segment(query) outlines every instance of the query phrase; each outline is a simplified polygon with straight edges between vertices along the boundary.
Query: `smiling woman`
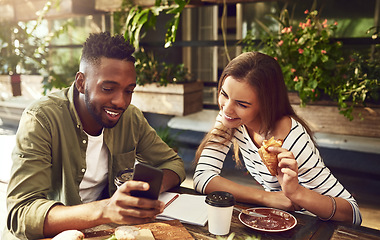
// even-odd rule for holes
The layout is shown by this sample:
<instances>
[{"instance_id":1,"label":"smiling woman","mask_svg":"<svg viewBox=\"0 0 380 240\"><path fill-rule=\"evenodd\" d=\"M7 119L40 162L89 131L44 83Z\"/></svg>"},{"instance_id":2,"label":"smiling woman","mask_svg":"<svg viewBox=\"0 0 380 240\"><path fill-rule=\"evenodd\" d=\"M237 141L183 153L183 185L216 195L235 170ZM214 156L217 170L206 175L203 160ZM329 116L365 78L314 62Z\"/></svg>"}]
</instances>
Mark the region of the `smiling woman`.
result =
<instances>
[{"instance_id":1,"label":"smiling woman","mask_svg":"<svg viewBox=\"0 0 380 240\"><path fill-rule=\"evenodd\" d=\"M223 125L229 128L234 128L241 125L242 123L246 123L246 126L253 131L259 131L259 118L260 108L257 91L251 87L248 83L240 81L235 78L229 75L225 80L220 92L218 100L220 105L220 107L224 109L222 121Z\"/></svg>"},{"instance_id":2,"label":"smiling woman","mask_svg":"<svg viewBox=\"0 0 380 240\"><path fill-rule=\"evenodd\" d=\"M356 201L324 164L314 141L312 133L304 122L299 118L291 107L280 66L274 58L258 52L248 52L240 55L227 64L220 77L218 89L220 110L213 129L205 136L196 153L197 166L194 175L194 187L197 191L207 194L214 191L226 191L232 193L237 201L262 205L287 210L302 210L313 214L324 220L334 220L361 224L361 215ZM235 152L235 159L238 164L243 164L255 180L263 186L263 190L233 182L221 176L224 161L233 143ZM260 154L260 148L270 138L277 139L283 139L282 146L273 146L267 147L266 151L274 156L278 162L275 171L270 172L265 163L264 154ZM241 163L239 157L240 153L243 158Z\"/></svg>"}]
</instances>

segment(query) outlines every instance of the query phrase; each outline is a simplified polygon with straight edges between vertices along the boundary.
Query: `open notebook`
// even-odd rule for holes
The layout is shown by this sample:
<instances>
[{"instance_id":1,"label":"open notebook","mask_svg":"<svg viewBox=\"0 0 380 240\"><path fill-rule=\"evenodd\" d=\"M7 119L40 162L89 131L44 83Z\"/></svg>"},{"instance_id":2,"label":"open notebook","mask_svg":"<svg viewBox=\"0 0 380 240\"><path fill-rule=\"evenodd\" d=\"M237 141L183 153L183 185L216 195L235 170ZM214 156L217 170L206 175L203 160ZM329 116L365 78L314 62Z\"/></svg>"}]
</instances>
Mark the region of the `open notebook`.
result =
<instances>
[{"instance_id":1,"label":"open notebook","mask_svg":"<svg viewBox=\"0 0 380 240\"><path fill-rule=\"evenodd\" d=\"M157 219L166 220L170 220L177 219L184 223L203 226L206 224L208 219L207 214L207 206L205 202L206 195L199 195L183 194L168 192L160 193L159 200L163 201L167 205L162 213L157 216Z\"/></svg>"}]
</instances>

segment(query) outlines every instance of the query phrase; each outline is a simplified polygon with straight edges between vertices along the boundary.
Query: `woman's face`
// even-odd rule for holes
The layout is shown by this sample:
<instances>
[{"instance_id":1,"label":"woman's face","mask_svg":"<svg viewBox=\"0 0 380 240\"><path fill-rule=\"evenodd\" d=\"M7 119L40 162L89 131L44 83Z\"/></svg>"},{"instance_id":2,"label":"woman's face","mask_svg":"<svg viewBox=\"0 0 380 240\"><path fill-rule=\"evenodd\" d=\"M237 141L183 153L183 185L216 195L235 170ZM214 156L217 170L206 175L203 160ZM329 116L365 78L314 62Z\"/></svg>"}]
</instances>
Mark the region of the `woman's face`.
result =
<instances>
[{"instance_id":1,"label":"woman's face","mask_svg":"<svg viewBox=\"0 0 380 240\"><path fill-rule=\"evenodd\" d=\"M236 80L232 77L228 76L225 80L221 88L221 91L219 95L218 101L222 111L222 122L226 127L231 128L235 128L241 125L244 125L248 128L257 131L260 129L260 116L259 118L260 108L258 99L258 95L255 89L245 81L240 82Z\"/></svg>"}]
</instances>

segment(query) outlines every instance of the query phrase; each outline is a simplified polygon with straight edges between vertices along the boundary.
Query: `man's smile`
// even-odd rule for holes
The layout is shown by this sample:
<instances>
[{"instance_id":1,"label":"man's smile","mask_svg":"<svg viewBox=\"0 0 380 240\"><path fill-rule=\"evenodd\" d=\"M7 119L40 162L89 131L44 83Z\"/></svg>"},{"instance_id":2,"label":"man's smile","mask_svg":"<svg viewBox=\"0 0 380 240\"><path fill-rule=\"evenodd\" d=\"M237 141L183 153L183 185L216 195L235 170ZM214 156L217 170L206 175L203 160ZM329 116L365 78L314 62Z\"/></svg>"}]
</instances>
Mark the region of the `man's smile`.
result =
<instances>
[{"instance_id":1,"label":"man's smile","mask_svg":"<svg viewBox=\"0 0 380 240\"><path fill-rule=\"evenodd\" d=\"M104 109L106 110L105 111L109 117L110 116L112 118L117 118L121 113L122 112L118 112Z\"/></svg>"}]
</instances>

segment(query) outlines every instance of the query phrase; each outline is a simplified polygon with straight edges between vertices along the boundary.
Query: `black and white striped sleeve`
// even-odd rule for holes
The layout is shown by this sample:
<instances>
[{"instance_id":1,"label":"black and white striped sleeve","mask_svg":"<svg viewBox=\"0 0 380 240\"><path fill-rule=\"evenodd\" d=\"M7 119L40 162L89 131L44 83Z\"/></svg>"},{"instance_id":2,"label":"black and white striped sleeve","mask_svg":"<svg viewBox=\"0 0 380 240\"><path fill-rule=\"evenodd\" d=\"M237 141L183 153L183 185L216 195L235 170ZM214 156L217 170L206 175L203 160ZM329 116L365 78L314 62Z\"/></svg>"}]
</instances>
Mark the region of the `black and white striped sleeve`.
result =
<instances>
[{"instance_id":1,"label":"black and white striped sleeve","mask_svg":"<svg viewBox=\"0 0 380 240\"><path fill-rule=\"evenodd\" d=\"M194 173L193 179L194 183L194 189L200 193L204 193L206 187L212 178L219 175L222 169L224 161L231 145L229 140L226 144L214 143L210 143L206 146L202 152Z\"/></svg>"},{"instance_id":2,"label":"black and white striped sleeve","mask_svg":"<svg viewBox=\"0 0 380 240\"><path fill-rule=\"evenodd\" d=\"M302 125L297 122L292 128L287 138L293 139L290 141L286 141L287 144L283 146L293 153L298 164L298 173L299 183L306 188L317 192L323 195L326 195L334 197L340 197L346 200L351 204L353 211L353 223L359 225L360 225L362 220L358 205L354 198L335 177L324 163L320 155L318 150Z\"/></svg>"}]
</instances>

